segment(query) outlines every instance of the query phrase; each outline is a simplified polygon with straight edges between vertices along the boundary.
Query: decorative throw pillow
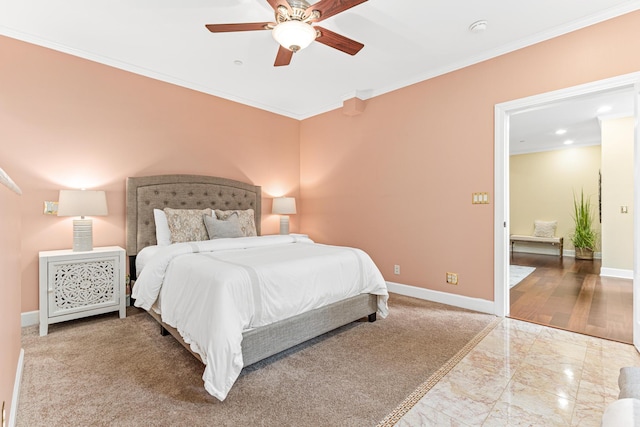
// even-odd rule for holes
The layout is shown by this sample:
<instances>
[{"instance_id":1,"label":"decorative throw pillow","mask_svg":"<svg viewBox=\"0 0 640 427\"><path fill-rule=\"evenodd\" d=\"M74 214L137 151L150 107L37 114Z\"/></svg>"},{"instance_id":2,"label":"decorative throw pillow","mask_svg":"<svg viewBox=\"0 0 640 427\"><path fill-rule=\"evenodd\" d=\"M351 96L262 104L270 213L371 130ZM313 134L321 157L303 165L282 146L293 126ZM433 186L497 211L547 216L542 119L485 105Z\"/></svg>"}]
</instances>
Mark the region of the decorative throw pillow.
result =
<instances>
[{"instance_id":1,"label":"decorative throw pillow","mask_svg":"<svg viewBox=\"0 0 640 427\"><path fill-rule=\"evenodd\" d=\"M533 237L554 237L557 226L557 221L543 221L536 220L534 223L534 232Z\"/></svg>"},{"instance_id":2,"label":"decorative throw pillow","mask_svg":"<svg viewBox=\"0 0 640 427\"><path fill-rule=\"evenodd\" d=\"M239 223L238 216L234 213L226 220L219 220L213 216L207 215L203 216L206 229L210 239L243 237L244 235Z\"/></svg>"},{"instance_id":3,"label":"decorative throw pillow","mask_svg":"<svg viewBox=\"0 0 640 427\"><path fill-rule=\"evenodd\" d=\"M202 215L212 215L212 210L208 208L200 210L194 209L179 209L165 208L164 211L166 215L171 237L171 243L208 240L209 239Z\"/></svg>"},{"instance_id":4,"label":"decorative throw pillow","mask_svg":"<svg viewBox=\"0 0 640 427\"><path fill-rule=\"evenodd\" d=\"M157 209L153 209L155 224L157 245L161 246L165 246L171 244L171 237L166 215L163 210Z\"/></svg>"},{"instance_id":5,"label":"decorative throw pillow","mask_svg":"<svg viewBox=\"0 0 640 427\"><path fill-rule=\"evenodd\" d=\"M237 215L239 224L242 230L244 236L257 236L253 209L241 210L226 210L224 211L216 209L215 211L216 217L220 220L227 220L231 215L235 214Z\"/></svg>"}]
</instances>

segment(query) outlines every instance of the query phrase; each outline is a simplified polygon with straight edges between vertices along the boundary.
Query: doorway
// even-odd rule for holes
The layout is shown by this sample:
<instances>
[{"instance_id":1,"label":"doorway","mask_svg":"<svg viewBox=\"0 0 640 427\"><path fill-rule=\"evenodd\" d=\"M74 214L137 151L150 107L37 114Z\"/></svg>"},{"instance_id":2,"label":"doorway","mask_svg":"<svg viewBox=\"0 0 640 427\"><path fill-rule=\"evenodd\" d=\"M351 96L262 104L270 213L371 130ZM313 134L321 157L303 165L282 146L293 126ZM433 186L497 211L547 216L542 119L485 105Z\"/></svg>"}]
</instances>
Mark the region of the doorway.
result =
<instances>
[{"instance_id":1,"label":"doorway","mask_svg":"<svg viewBox=\"0 0 640 427\"><path fill-rule=\"evenodd\" d=\"M509 172L509 148L510 120L512 116L529 111L533 111L571 99L627 89L634 99L636 105L634 114L637 122L640 73L627 75L566 89L496 105L495 112L495 219L494 229L495 273L495 314L502 316L510 315L510 300L508 284L509 270L509 231L510 227ZM638 283L638 245L640 232L638 225L638 206L640 206L639 175L638 170L640 166L638 149L639 131L636 125L634 143L634 167L633 238L634 254L633 265L634 291ZM639 305L638 300L640 292L634 292L634 315L633 316L634 344L638 347L640 332L637 313Z\"/></svg>"}]
</instances>

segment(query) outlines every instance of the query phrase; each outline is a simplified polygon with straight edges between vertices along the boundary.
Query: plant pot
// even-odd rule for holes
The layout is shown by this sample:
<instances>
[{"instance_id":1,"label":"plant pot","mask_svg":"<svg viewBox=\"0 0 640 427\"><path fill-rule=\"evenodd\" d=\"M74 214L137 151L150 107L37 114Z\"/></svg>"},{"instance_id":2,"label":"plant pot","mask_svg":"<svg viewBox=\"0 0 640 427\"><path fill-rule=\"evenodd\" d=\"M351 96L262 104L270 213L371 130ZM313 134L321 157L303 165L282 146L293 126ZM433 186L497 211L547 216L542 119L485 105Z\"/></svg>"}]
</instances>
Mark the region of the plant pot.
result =
<instances>
[{"instance_id":1,"label":"plant pot","mask_svg":"<svg viewBox=\"0 0 640 427\"><path fill-rule=\"evenodd\" d=\"M575 248L575 257L576 259L589 260L593 260L594 256L593 250L592 250L588 248Z\"/></svg>"}]
</instances>

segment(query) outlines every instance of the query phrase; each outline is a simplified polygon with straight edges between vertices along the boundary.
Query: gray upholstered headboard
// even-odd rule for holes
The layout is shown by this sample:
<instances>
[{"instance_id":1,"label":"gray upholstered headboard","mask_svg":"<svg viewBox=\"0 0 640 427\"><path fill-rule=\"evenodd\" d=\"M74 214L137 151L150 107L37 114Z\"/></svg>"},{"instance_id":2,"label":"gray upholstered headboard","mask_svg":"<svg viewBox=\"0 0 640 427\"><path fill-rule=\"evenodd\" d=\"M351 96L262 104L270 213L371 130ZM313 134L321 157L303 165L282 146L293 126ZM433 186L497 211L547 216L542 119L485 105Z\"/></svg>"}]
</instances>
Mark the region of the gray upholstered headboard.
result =
<instances>
[{"instance_id":1,"label":"gray upholstered headboard","mask_svg":"<svg viewBox=\"0 0 640 427\"><path fill-rule=\"evenodd\" d=\"M254 209L257 235L261 235L261 187L229 179L216 177L192 175L157 175L159 176L136 177L127 178L126 201L127 214L126 221L126 251L129 256L135 256L144 247L156 244L155 227L153 208L162 209L166 207L178 209L203 209L207 208L224 210L241 209Z\"/></svg>"}]
</instances>

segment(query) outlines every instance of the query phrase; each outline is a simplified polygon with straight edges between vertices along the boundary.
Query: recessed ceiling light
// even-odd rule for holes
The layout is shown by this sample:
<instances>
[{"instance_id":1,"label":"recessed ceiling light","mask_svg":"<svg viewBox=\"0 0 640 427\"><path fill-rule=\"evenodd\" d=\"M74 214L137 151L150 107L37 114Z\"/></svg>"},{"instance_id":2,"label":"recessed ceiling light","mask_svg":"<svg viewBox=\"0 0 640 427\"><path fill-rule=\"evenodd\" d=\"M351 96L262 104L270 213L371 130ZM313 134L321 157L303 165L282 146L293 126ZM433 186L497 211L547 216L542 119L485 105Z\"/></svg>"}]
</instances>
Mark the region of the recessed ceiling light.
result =
<instances>
[{"instance_id":1,"label":"recessed ceiling light","mask_svg":"<svg viewBox=\"0 0 640 427\"><path fill-rule=\"evenodd\" d=\"M608 112L612 110L612 107L608 105L604 105L606 106L601 106L597 111L599 114Z\"/></svg>"},{"instance_id":2,"label":"recessed ceiling light","mask_svg":"<svg viewBox=\"0 0 640 427\"><path fill-rule=\"evenodd\" d=\"M565 129L559 129L554 133L557 135L562 135L566 134L567 130Z\"/></svg>"},{"instance_id":3,"label":"recessed ceiling light","mask_svg":"<svg viewBox=\"0 0 640 427\"><path fill-rule=\"evenodd\" d=\"M234 65L238 66L242 66L243 64L244 63L240 60L236 60L232 63L234 63Z\"/></svg>"},{"instance_id":4,"label":"recessed ceiling light","mask_svg":"<svg viewBox=\"0 0 640 427\"><path fill-rule=\"evenodd\" d=\"M485 20L478 20L470 25L468 30L474 33L480 33L486 30L488 26L488 22Z\"/></svg>"},{"instance_id":5,"label":"recessed ceiling light","mask_svg":"<svg viewBox=\"0 0 640 427\"><path fill-rule=\"evenodd\" d=\"M572 140L565 140L564 143L564 145L570 145L574 143L574 141Z\"/></svg>"}]
</instances>

